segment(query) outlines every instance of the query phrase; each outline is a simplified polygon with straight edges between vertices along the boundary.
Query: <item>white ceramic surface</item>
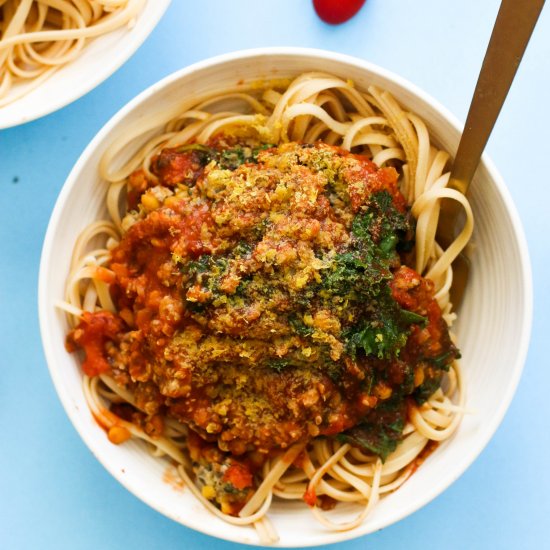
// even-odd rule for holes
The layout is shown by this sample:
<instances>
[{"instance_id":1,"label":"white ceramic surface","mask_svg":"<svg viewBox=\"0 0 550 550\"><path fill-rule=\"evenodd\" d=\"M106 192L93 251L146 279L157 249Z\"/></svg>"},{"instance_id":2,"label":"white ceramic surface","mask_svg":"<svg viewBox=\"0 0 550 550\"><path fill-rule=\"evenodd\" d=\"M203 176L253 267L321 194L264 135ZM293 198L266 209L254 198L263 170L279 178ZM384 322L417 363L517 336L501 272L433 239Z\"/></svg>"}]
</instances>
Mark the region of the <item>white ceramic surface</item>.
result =
<instances>
[{"instance_id":1,"label":"white ceramic surface","mask_svg":"<svg viewBox=\"0 0 550 550\"><path fill-rule=\"evenodd\" d=\"M215 58L181 70L145 91L114 116L85 150L65 184L51 218L43 249L39 287L40 325L48 364L59 396L72 422L93 453L120 482L137 496L157 510L178 522L217 537L249 544L258 544L254 529L231 526L214 517L187 491L179 492L163 480L167 463L151 457L135 442L119 446L112 445L92 418L85 403L81 387L81 372L75 356L63 349L67 326L64 314L54 308L54 302L62 297L74 241L85 225L103 215L105 186L97 179L97 164L105 147L137 118L199 93L237 83L240 79L294 75L305 71L322 70L353 80L358 88L373 83L389 90L407 107L423 117L437 143L451 151L455 150L459 136L459 124L444 108L410 83L365 61L329 52L292 48L275 48L239 52ZM507 189L490 161L484 158L471 189L470 198L476 219L471 277L458 322L455 326L463 356L468 408L474 412L466 417L453 437L438 448L407 483L396 492L382 499L368 519L356 530L340 533L328 531L317 523L303 503L275 502L269 515L281 537L278 545L296 547L332 543L372 532L389 525L418 509L439 494L463 473L485 446L500 423L513 395L523 367L529 340L532 311L532 291L529 259L521 224ZM340 504L334 513L344 519L357 510Z\"/></svg>"},{"instance_id":2,"label":"white ceramic surface","mask_svg":"<svg viewBox=\"0 0 550 550\"><path fill-rule=\"evenodd\" d=\"M74 61L62 67L38 87L12 103L0 108L0 129L16 126L36 119L51 113L71 103L87 93L103 82L130 58L153 30L168 7L171 0L148 0L134 26L130 30L126 26L91 40Z\"/></svg>"}]
</instances>

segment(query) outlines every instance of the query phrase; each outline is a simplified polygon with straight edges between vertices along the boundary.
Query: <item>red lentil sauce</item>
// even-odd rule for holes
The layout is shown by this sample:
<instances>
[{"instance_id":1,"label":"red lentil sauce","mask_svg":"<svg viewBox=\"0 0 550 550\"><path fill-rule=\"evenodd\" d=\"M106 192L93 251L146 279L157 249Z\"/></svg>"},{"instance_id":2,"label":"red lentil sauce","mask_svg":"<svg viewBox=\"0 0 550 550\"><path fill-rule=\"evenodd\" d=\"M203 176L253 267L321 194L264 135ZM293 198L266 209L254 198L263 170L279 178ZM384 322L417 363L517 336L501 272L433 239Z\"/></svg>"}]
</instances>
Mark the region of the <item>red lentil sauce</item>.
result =
<instances>
[{"instance_id":1,"label":"red lentil sauce","mask_svg":"<svg viewBox=\"0 0 550 550\"><path fill-rule=\"evenodd\" d=\"M219 135L211 143L164 150L151 161L152 179L140 169L129 177L127 229L108 266L116 276L109 288L119 313L85 313L80 324L68 335L69 349L82 348L85 353L84 371L91 376L106 372L134 394L138 409L128 406L112 411L156 436L163 432L162 418L170 415L190 427L190 451L204 487L215 487L215 501L229 513L237 513L251 493L254 473L266 455L318 436L337 437L384 457L399 443L409 401L423 403L439 386L442 374L458 355L433 295L433 284L404 264L413 246L414 224L397 184L397 172L392 167L378 169L368 158L320 143L313 145L290 143L274 147L238 143ZM219 488L230 484L232 492Z\"/></svg>"}]
</instances>

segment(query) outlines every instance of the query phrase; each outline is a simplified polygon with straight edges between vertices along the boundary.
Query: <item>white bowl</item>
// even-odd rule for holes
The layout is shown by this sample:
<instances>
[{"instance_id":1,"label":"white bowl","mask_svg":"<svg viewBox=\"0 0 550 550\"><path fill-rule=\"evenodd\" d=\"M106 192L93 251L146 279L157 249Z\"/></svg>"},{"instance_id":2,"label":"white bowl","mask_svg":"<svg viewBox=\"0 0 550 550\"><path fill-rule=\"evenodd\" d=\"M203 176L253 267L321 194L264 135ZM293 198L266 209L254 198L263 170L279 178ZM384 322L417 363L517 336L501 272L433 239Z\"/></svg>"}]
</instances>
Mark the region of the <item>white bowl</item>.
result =
<instances>
[{"instance_id":1,"label":"white bowl","mask_svg":"<svg viewBox=\"0 0 550 550\"><path fill-rule=\"evenodd\" d=\"M51 113L71 103L87 93L103 82L130 58L153 30L168 7L171 0L153 0L147 2L133 27L129 29L125 26L90 41L75 60L56 71L52 76L31 92L10 104L0 108L0 129L16 126L36 119Z\"/></svg>"},{"instance_id":2,"label":"white bowl","mask_svg":"<svg viewBox=\"0 0 550 550\"><path fill-rule=\"evenodd\" d=\"M89 223L104 213L105 186L98 183L97 166L102 153L113 138L144 114L175 104L185 98L247 79L292 75L307 71L322 70L353 80L358 88L373 83L390 91L404 105L424 118L436 142L449 151L456 150L461 128L454 117L429 96L401 78L362 60L330 52L293 48L276 48L244 51L218 57L188 67L166 78L139 95L110 120L85 150L65 183L50 220L42 255L39 286L39 303L42 338L51 374L60 398L73 424L91 450L114 477L138 497L163 514L191 528L222 538L243 543L258 544L253 529L229 525L214 517L187 491L177 492L163 478L167 464L149 456L134 442L119 446L112 445L93 419L85 402L81 386L81 372L76 357L65 352L64 339L68 328L65 315L53 306L62 297L76 235ZM361 527L349 532L330 532L318 524L303 503L274 503L269 515L280 535L280 546L307 546L331 543L363 535L387 526L415 511L438 495L463 473L486 445L500 423L513 395L521 373L528 346L532 313L532 293L529 258L521 224L507 189L490 161L485 157L472 184L470 198L476 219L471 277L455 328L463 355L462 365L465 372L467 406L473 413L466 416L454 436L439 447L399 490L382 499ZM350 511L339 505L337 513L343 517Z\"/></svg>"}]
</instances>

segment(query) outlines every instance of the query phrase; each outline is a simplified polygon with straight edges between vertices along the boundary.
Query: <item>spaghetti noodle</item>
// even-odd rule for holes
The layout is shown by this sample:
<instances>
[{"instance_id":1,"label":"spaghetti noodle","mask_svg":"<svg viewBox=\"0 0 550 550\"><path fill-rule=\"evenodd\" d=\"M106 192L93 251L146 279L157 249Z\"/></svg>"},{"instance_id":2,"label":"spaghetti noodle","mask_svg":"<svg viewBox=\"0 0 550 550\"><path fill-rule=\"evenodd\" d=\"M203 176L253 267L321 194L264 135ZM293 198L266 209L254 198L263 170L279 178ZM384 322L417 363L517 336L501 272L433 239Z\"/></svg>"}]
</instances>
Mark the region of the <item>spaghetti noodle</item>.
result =
<instances>
[{"instance_id":1,"label":"spaghetti noodle","mask_svg":"<svg viewBox=\"0 0 550 550\"><path fill-rule=\"evenodd\" d=\"M403 110L389 93L372 86L364 93L350 83L324 73L306 73L290 82L247 83L144 117L108 148L99 167L101 175L109 184L106 205L111 219L98 221L87 227L76 243L64 307L72 321L71 344L86 349L84 391L91 410L115 444L132 437L143 439L156 454L174 459L187 486L215 514L236 525L255 525L263 543L273 542L278 538L266 515L273 499L305 499L322 525L335 530L353 529L364 520L381 496L393 491L408 479L435 443L451 437L463 414L464 392L457 352L446 334L455 317L449 297L453 260L467 244L473 229L472 211L465 197L448 187L447 154L432 145L425 125L419 117ZM309 301L290 322L293 341L300 345L299 360L289 344L264 363L272 348L264 347L259 355L236 335L229 344L219 336L221 318L205 317L204 308L236 294L245 269L260 255L259 242L267 242L269 228L280 222L287 232L291 209L260 223L263 233L252 237L239 225L243 240L223 249L232 265L239 265L239 276L232 282L226 260L200 247L215 240L219 249L225 246L220 233L209 233L210 214L227 234L234 212L215 210L218 199L260 202L269 195L267 211L309 195L316 213L319 187L333 186L324 203L333 224L325 231L332 250L310 259L316 270L294 271L288 283L302 300L302 289L314 284L317 313L308 316ZM162 354L177 363L194 349L191 363L213 352L227 357L218 370L231 369L231 360L262 367L270 384L305 369L310 384L299 394L308 412L302 414L303 425L267 433L266 437L247 435L237 409L250 394L226 388L209 394L206 418L197 403L206 396L197 394L178 409L177 400L191 391L183 374L167 375L157 369L157 387L151 387L150 367L131 358L132 341L113 343L125 322L133 330L150 322L131 308L125 296L140 291L128 276L128 265L142 265L144 274L164 271L153 248L167 246L155 231L167 222L166 239L175 239L184 226L181 238L194 260L183 260L174 244L168 254L178 273L166 273L165 287L184 285L192 326L176 336L165 323ZM435 240L441 197L459 201L465 212L465 226L451 246L444 251ZM368 272L389 281L373 291L402 320L379 320L377 312L362 313L360 301ZM322 511L337 502L359 503L362 507L356 518L340 525ZM369 381L354 366L399 364L403 371ZM414 254L394 248L407 231L406 203L416 220ZM337 389L341 379L318 374L316 370L346 363L347 395ZM296 250L266 249L261 262L294 262ZM159 306L175 323L179 323L179 305L169 298ZM411 386L393 409L383 405L403 384ZM158 421L152 394L171 404ZM326 404L306 390L318 383L321 375ZM346 353L334 336L348 322ZM230 438L216 422L222 415L241 427L229 426ZM257 312L244 331L254 339L254 324L261 325ZM337 165L348 188L338 191L339 180L331 171ZM358 279L337 279L348 268L360 273ZM366 421L382 431L375 437L361 428ZM377 275L365 261L366 255L376 253ZM342 236L338 255L334 239L343 226L349 228ZM370 325L358 332L357 320L366 314ZM352 393L362 404L353 408L346 400ZM415 270L400 265L399 256L408 258ZM258 294L251 275L248 296ZM325 223L321 211L308 221ZM342 304L331 317L330 304ZM158 292L147 280L147 292ZM411 377L407 384L401 379L407 371ZM206 393L214 386L203 380ZM378 327L371 339L368 327ZM429 319L417 314L430 310ZM411 358L412 366L397 358ZM251 411L258 403L246 401ZM271 414L265 406L260 416Z\"/></svg>"},{"instance_id":2,"label":"spaghetti noodle","mask_svg":"<svg viewBox=\"0 0 550 550\"><path fill-rule=\"evenodd\" d=\"M0 108L24 96L37 87L62 66L72 61L79 56L88 40L107 33L126 25L130 25L140 13L145 0L0 0Z\"/></svg>"}]
</instances>

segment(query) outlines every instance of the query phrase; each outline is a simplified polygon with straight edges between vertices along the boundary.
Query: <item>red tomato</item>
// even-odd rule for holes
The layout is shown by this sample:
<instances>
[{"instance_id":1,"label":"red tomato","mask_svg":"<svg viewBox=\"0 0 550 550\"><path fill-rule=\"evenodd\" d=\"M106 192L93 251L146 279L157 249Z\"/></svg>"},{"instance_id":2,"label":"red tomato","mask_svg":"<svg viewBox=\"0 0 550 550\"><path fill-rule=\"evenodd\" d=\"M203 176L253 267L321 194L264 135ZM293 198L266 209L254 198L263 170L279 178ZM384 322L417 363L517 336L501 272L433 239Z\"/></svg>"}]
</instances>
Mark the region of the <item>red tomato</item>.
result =
<instances>
[{"instance_id":1,"label":"red tomato","mask_svg":"<svg viewBox=\"0 0 550 550\"><path fill-rule=\"evenodd\" d=\"M359 10L365 2L365 0L313 0L314 7L319 17L328 24L340 24L352 18Z\"/></svg>"}]
</instances>

